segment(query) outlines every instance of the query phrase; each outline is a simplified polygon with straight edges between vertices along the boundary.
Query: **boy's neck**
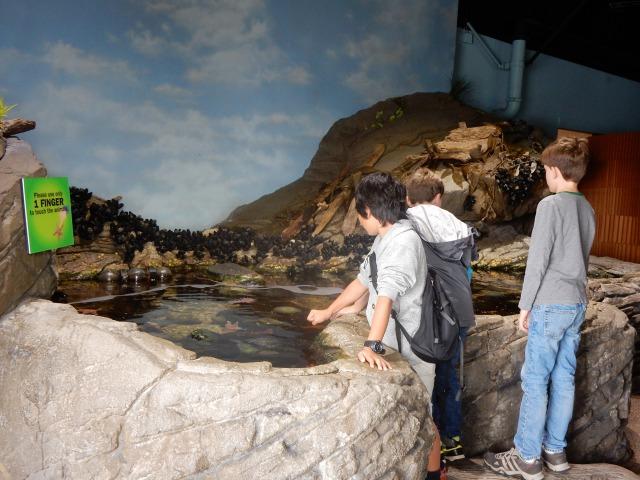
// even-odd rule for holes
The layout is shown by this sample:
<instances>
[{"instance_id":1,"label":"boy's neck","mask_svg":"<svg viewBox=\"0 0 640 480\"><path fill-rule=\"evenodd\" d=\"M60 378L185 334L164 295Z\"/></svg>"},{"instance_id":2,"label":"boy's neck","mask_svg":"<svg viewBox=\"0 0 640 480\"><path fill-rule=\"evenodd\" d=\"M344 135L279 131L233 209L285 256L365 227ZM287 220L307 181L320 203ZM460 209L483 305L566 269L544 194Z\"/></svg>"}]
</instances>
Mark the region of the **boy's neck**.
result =
<instances>
[{"instance_id":1,"label":"boy's neck","mask_svg":"<svg viewBox=\"0 0 640 480\"><path fill-rule=\"evenodd\" d=\"M554 193L560 193L564 192L573 193L579 193L578 185L576 182L566 181L562 181L564 182L559 182Z\"/></svg>"},{"instance_id":2,"label":"boy's neck","mask_svg":"<svg viewBox=\"0 0 640 480\"><path fill-rule=\"evenodd\" d=\"M380 226L380 227L377 234L381 237L384 237L389 230L393 227L394 223L388 223L383 226Z\"/></svg>"}]
</instances>

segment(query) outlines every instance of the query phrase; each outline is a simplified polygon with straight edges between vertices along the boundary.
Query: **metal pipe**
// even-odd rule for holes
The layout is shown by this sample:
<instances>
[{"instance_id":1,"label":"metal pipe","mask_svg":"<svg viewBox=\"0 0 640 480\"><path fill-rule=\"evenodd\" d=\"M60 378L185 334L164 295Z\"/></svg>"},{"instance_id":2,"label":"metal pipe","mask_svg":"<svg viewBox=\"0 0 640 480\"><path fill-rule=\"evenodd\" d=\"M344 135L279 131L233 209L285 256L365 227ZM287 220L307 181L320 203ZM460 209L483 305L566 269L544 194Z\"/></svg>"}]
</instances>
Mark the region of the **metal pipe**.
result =
<instances>
[{"instance_id":1,"label":"metal pipe","mask_svg":"<svg viewBox=\"0 0 640 480\"><path fill-rule=\"evenodd\" d=\"M473 34L478 40L481 46L493 61L498 69L503 70L508 70L508 63L502 63L492 51L488 45L484 41L482 38L469 22L467 22L466 26Z\"/></svg>"},{"instance_id":2,"label":"metal pipe","mask_svg":"<svg viewBox=\"0 0 640 480\"><path fill-rule=\"evenodd\" d=\"M523 80L525 65L526 41L522 39L515 39L512 44L511 58L509 70L509 85L508 89L507 106L501 113L508 118L511 118L517 114L520 108L522 101L522 94Z\"/></svg>"},{"instance_id":3,"label":"metal pipe","mask_svg":"<svg viewBox=\"0 0 640 480\"><path fill-rule=\"evenodd\" d=\"M496 111L507 118L512 118L519 112L522 102L522 94L523 80L525 65L526 43L525 39L517 39L513 41L511 52L511 61L507 63L499 60L482 38L469 22L465 25L475 36L484 50L494 62L499 70L509 70L509 82L507 100L507 106L502 110Z\"/></svg>"}]
</instances>

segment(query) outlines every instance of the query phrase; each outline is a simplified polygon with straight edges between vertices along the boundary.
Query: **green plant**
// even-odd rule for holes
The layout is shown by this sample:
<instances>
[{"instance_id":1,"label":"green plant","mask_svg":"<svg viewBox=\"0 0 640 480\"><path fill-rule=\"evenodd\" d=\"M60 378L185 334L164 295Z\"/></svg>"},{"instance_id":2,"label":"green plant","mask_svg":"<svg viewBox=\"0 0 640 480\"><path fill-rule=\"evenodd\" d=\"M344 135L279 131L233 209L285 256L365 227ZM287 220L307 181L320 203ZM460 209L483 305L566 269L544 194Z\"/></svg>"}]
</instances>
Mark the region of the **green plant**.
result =
<instances>
[{"instance_id":1,"label":"green plant","mask_svg":"<svg viewBox=\"0 0 640 480\"><path fill-rule=\"evenodd\" d=\"M384 111L382 110L376 112L375 118L373 122L369 126L365 126L364 129L367 130L370 128L373 129L379 128L383 128L385 120L384 115ZM392 122L402 117L405 111L399 106L386 120L388 122Z\"/></svg>"},{"instance_id":2,"label":"green plant","mask_svg":"<svg viewBox=\"0 0 640 480\"><path fill-rule=\"evenodd\" d=\"M9 105L5 104L4 100L1 96L0 99L0 119L4 118L8 113L8 112L12 110L16 105Z\"/></svg>"}]
</instances>

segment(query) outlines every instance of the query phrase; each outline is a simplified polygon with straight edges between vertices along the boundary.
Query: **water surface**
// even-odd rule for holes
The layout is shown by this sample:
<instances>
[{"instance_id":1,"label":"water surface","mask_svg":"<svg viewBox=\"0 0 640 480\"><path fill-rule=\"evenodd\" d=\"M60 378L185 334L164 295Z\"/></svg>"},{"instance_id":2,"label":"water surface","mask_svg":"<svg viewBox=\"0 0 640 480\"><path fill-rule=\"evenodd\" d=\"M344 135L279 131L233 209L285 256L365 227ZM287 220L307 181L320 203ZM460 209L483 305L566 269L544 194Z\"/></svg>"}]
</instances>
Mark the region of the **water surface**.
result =
<instances>
[{"instance_id":1,"label":"water surface","mask_svg":"<svg viewBox=\"0 0 640 480\"><path fill-rule=\"evenodd\" d=\"M242 362L269 361L276 367L304 367L327 363L338 357L340 351L320 346L316 337L326 325L312 326L305 320L309 310L328 306L350 280L349 276L329 278L317 276L296 280L305 283L294 284L285 277L269 277L264 287L237 287L215 282L205 274L192 272L177 275L167 284L144 283L136 285L87 281L73 281L61 282L59 289L67 295L67 301L82 313L91 313L118 320L135 322L142 331L167 339L201 356L211 356L225 360ZM477 314L516 314L522 278L504 274L476 272L473 279L474 307Z\"/></svg>"}]
</instances>

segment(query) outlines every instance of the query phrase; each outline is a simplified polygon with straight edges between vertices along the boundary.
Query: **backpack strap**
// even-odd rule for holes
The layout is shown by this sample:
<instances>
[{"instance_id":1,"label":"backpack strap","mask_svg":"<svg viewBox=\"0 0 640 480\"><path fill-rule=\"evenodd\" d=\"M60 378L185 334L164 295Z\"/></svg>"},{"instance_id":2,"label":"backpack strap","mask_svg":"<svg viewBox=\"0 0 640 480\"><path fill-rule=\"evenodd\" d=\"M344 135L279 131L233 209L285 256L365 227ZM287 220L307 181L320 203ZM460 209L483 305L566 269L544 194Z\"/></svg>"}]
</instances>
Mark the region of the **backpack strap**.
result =
<instances>
[{"instance_id":1,"label":"backpack strap","mask_svg":"<svg viewBox=\"0 0 640 480\"><path fill-rule=\"evenodd\" d=\"M401 353L402 349L401 335L403 334L409 343L411 342L411 338L406 330L400 323L397 318L396 311L392 308L390 316L394 321L396 326L395 331L396 339L398 347L398 352ZM377 284L377 268L376 257L375 252L371 252L369 256L370 280L376 294L378 293Z\"/></svg>"}]
</instances>

